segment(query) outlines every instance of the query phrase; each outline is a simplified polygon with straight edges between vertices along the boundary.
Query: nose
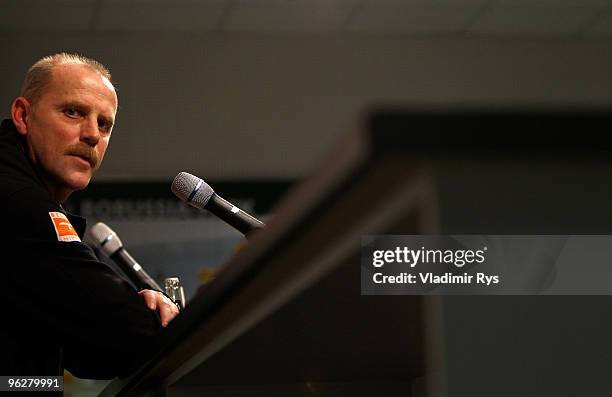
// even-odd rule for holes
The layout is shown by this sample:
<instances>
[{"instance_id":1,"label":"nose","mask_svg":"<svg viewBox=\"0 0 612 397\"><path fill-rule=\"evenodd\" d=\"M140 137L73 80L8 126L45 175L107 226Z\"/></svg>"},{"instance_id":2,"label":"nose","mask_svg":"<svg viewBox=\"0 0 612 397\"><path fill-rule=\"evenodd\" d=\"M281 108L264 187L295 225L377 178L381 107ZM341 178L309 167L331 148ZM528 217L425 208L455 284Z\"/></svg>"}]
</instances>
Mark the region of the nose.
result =
<instances>
[{"instance_id":1,"label":"nose","mask_svg":"<svg viewBox=\"0 0 612 397\"><path fill-rule=\"evenodd\" d=\"M81 128L81 134L80 139L89 145L93 147L97 144L100 139L100 132L97 119L96 117L88 117L84 119Z\"/></svg>"}]
</instances>

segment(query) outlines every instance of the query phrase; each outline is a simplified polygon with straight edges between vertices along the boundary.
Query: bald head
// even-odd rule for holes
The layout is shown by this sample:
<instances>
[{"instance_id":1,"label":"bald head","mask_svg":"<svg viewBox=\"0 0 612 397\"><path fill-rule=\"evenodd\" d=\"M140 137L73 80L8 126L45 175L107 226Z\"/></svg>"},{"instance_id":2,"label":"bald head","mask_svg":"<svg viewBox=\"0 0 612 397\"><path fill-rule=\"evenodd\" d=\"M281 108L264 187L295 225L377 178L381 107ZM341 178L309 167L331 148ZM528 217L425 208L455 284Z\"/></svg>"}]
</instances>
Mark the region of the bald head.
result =
<instances>
[{"instance_id":1,"label":"bald head","mask_svg":"<svg viewBox=\"0 0 612 397\"><path fill-rule=\"evenodd\" d=\"M33 106L39 100L42 93L51 81L53 72L56 67L62 65L83 65L98 73L110 83L111 81L111 75L108 69L103 65L97 61L77 54L61 53L48 56L42 58L32 65L28 71L22 84L20 96L25 97Z\"/></svg>"}]
</instances>

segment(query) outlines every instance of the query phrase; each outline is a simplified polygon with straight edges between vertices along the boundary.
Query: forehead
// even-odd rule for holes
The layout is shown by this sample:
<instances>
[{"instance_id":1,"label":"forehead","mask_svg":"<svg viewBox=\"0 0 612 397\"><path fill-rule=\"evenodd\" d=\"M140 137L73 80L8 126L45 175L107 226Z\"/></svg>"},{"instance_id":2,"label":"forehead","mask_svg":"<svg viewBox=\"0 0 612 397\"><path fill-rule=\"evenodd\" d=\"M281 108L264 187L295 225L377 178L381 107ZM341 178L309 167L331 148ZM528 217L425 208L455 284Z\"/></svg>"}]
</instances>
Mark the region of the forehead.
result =
<instances>
[{"instance_id":1,"label":"forehead","mask_svg":"<svg viewBox=\"0 0 612 397\"><path fill-rule=\"evenodd\" d=\"M54 101L62 100L67 101L84 101L86 105L102 107L101 111L116 113L117 105L117 97L114 88L108 79L87 65L75 64L65 64L54 67L51 73L51 77L48 83L43 89L41 95L41 99L45 96Z\"/></svg>"}]
</instances>

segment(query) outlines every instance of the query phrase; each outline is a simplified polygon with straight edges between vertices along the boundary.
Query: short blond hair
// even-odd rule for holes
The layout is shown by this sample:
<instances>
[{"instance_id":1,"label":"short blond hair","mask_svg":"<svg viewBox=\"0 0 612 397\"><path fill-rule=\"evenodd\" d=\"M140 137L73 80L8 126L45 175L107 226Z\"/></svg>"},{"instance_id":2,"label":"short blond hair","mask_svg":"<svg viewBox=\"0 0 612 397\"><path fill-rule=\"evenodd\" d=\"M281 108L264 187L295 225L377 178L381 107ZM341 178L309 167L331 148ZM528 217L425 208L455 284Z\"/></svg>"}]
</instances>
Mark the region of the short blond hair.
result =
<instances>
[{"instance_id":1,"label":"short blond hair","mask_svg":"<svg viewBox=\"0 0 612 397\"><path fill-rule=\"evenodd\" d=\"M24 97L34 104L40 97L45 86L49 83L53 69L57 66L67 64L79 64L87 66L91 68L110 81L111 81L111 75L109 71L104 65L97 61L78 54L66 53L63 52L43 57L32 65L27 72L21 87L21 91L20 96Z\"/></svg>"}]
</instances>

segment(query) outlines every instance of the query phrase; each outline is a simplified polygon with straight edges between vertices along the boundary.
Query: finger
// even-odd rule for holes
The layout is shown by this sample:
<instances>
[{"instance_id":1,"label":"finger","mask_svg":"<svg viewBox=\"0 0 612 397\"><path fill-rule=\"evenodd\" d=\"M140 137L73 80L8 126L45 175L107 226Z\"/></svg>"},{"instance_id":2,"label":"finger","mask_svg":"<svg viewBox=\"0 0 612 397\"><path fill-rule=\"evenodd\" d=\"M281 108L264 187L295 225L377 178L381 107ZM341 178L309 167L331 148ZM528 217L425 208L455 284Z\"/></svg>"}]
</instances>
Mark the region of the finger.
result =
<instances>
[{"instance_id":1,"label":"finger","mask_svg":"<svg viewBox=\"0 0 612 397\"><path fill-rule=\"evenodd\" d=\"M150 310L156 310L158 305L157 304L157 293L153 291L149 290L143 290L139 292L139 295L141 295L145 301L145 303Z\"/></svg>"},{"instance_id":2,"label":"finger","mask_svg":"<svg viewBox=\"0 0 612 397\"><path fill-rule=\"evenodd\" d=\"M160 305L160 318L161 322L164 327L179 313L178 309L174 303L169 301L168 299L164 299L164 300Z\"/></svg>"}]
</instances>

